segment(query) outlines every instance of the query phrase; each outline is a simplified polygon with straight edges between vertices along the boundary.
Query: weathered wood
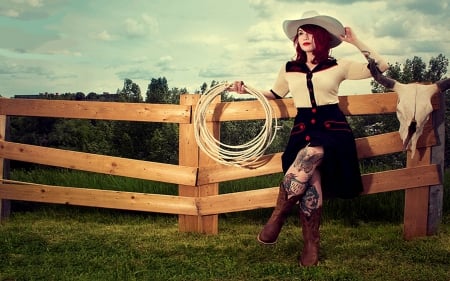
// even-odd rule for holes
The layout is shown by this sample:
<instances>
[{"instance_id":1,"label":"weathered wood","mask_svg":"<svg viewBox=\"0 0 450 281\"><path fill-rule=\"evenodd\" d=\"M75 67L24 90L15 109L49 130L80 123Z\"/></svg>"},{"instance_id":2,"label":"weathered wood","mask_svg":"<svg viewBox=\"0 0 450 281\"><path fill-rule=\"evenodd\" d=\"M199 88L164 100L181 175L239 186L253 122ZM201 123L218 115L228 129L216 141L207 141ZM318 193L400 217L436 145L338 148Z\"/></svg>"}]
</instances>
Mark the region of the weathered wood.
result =
<instances>
[{"instance_id":1,"label":"weathered wood","mask_svg":"<svg viewBox=\"0 0 450 281\"><path fill-rule=\"evenodd\" d=\"M250 166L244 167L216 164L212 166L204 167L199 167L198 176L198 184L203 184L229 181L244 178L273 174L282 172L281 165L281 157L282 153L263 155L258 161ZM359 158L362 159L399 152L402 152L402 143L398 132L377 135L355 139ZM430 126L425 126L422 137L418 140L417 148L435 145L436 141L434 134Z\"/></svg>"},{"instance_id":2,"label":"weathered wood","mask_svg":"<svg viewBox=\"0 0 450 281\"><path fill-rule=\"evenodd\" d=\"M196 167L206 167L213 164L213 160L201 152L195 140L193 123L189 124L180 124L179 151L179 164ZM183 232L195 232L211 234L218 234L218 215L214 214L205 216L198 214L193 216L183 215L179 215L179 230ZM192 197L196 199L206 196L219 194L218 183L213 183L201 184L197 181L194 185L179 185L179 195ZM180 103L184 105L188 105L192 106L192 112L195 111L199 96L187 95L182 95L180 98ZM212 131L214 136L218 139L219 126L218 122L214 122L215 124L210 123L207 128ZM215 102L220 101L220 97L218 97Z\"/></svg>"},{"instance_id":3,"label":"weathered wood","mask_svg":"<svg viewBox=\"0 0 450 281\"><path fill-rule=\"evenodd\" d=\"M364 190L363 194L371 194L406 189L416 188L428 185L432 185L441 183L439 168L437 165L426 165L424 166L417 166L374 173L371 173L362 175Z\"/></svg>"},{"instance_id":4,"label":"weathered wood","mask_svg":"<svg viewBox=\"0 0 450 281\"><path fill-rule=\"evenodd\" d=\"M203 233L212 234L218 234L218 214L211 214L209 215L200 215L202 222L200 231ZM213 196L219 194L219 183L198 184L198 175L197 177L197 184L199 195L197 199L207 196ZM199 163L198 168L208 167L216 164L216 162L206 154L203 151L199 150ZM207 122L207 128L210 132L212 136L216 139L220 140L220 122L214 121L210 122ZM216 104L221 101L221 97L217 96L211 104ZM196 109L195 107L193 113Z\"/></svg>"},{"instance_id":5,"label":"weathered wood","mask_svg":"<svg viewBox=\"0 0 450 281\"><path fill-rule=\"evenodd\" d=\"M345 115L364 115L391 114L396 112L396 108L398 96L394 91L390 93L378 93L359 95L339 96L339 106ZM255 100L248 100L250 101L228 102L217 103L215 106L210 106L206 112L206 120L211 121L232 121L243 120L266 119L265 113L259 101ZM276 118L284 118L295 117L297 112L292 99L288 99L271 100L269 102ZM439 105L438 99L434 98L432 100L433 108L437 109Z\"/></svg>"},{"instance_id":6,"label":"weathered wood","mask_svg":"<svg viewBox=\"0 0 450 281\"><path fill-rule=\"evenodd\" d=\"M0 140L7 140L9 137L9 119L10 118L5 115L0 115ZM10 200L4 199L4 198L0 196L0 222L6 218L10 216L11 210L11 204ZM2 157L0 159L0 180L9 178L9 160Z\"/></svg>"},{"instance_id":7,"label":"weathered wood","mask_svg":"<svg viewBox=\"0 0 450 281\"><path fill-rule=\"evenodd\" d=\"M201 185L211 183L215 183L222 182L244 178L252 177L271 174L281 172L281 153L275 153L277 154L265 155L260 158L259 162L250 167L231 166L214 163L211 166L199 167L198 178L198 184Z\"/></svg>"},{"instance_id":8,"label":"weathered wood","mask_svg":"<svg viewBox=\"0 0 450 281\"><path fill-rule=\"evenodd\" d=\"M194 127L192 123L190 124L180 124L179 131L179 164L195 167L198 167L198 163L199 159L198 155L199 151L199 147L195 145L194 131ZM182 232L201 232L201 220L197 213L192 215L178 214L178 229ZM195 183L191 185L178 185L178 195L183 196L192 197L194 201L198 194L198 190ZM182 95L180 98L180 104L185 105L195 106L200 96L186 95Z\"/></svg>"},{"instance_id":9,"label":"weathered wood","mask_svg":"<svg viewBox=\"0 0 450 281\"><path fill-rule=\"evenodd\" d=\"M218 230L218 214L275 206L278 187L219 195L218 183L226 181L281 172L281 153L266 155L250 167L241 167L221 165L216 163L199 149L195 141L192 117L199 95L181 95L181 105L171 105L45 100L0 99L0 115L35 116L49 117L180 123L179 165L172 165L70 151L9 142L0 137L0 159L9 159L79 170L166 182L179 184L179 196L172 196L40 185L0 184L0 198L8 200L21 200L62 204L67 204L179 214L179 230L216 234ZM411 160L408 152L407 168L362 175L364 194L405 190L404 239L436 233L442 210L442 149L444 137L442 121L427 124L419 141L415 158ZM208 128L218 140L220 121L266 119L265 113L258 101L248 101L221 103L219 97L208 110L207 119L209 123ZM340 96L340 108L347 115L394 114L396 109L397 93ZM397 131L385 134L356 139L359 159L400 152L403 147ZM276 118L293 118L297 112L291 99L269 101ZM445 100L437 95L432 99L434 109L445 109ZM0 122L0 134L4 134L2 126ZM430 157L433 162L440 165L430 165ZM437 120L434 111L433 120Z\"/></svg>"},{"instance_id":10,"label":"weathered wood","mask_svg":"<svg viewBox=\"0 0 450 281\"><path fill-rule=\"evenodd\" d=\"M436 144L431 147L431 163L436 164L440 167L441 178L443 178L444 173L445 161L444 154L445 156L445 117L446 105L444 92L437 95L439 105L437 110L433 111L432 116L433 128L434 126L436 132L435 134L439 138ZM434 235L438 233L439 227L442 220L444 189L443 184L439 184L430 186L429 195L428 220L427 231L427 235Z\"/></svg>"},{"instance_id":11,"label":"weathered wood","mask_svg":"<svg viewBox=\"0 0 450 281\"><path fill-rule=\"evenodd\" d=\"M415 189L422 186L436 184L440 183L440 176L437 165L430 165L428 166L399 169L373 173L362 175L364 190L363 195L407 189ZM202 197L198 198L198 207L199 213L203 215L224 213L257 209L262 208L275 207L278 191L278 187L267 188L242 192L223 194L214 196Z\"/></svg>"},{"instance_id":12,"label":"weathered wood","mask_svg":"<svg viewBox=\"0 0 450 281\"><path fill-rule=\"evenodd\" d=\"M216 214L243 211L263 208L267 208L275 206L279 187L273 187L271 188L267 188L256 190L224 194L206 197L200 197L197 202L198 210L201 215Z\"/></svg>"},{"instance_id":13,"label":"weathered wood","mask_svg":"<svg viewBox=\"0 0 450 281\"><path fill-rule=\"evenodd\" d=\"M47 117L89 119L119 120L128 121L162 122L177 123L190 123L190 107L186 106L170 104L129 103L108 102L86 101L47 100L43 99L10 99L0 98L0 115L32 116Z\"/></svg>"},{"instance_id":14,"label":"weathered wood","mask_svg":"<svg viewBox=\"0 0 450 281\"><path fill-rule=\"evenodd\" d=\"M72 205L129 210L164 213L173 214L178 214L195 215L198 213L196 205L195 198L179 196L148 194L129 192L68 187L43 185L33 184L34 185L14 184L0 184L0 197L5 199L35 202L50 203Z\"/></svg>"},{"instance_id":15,"label":"weathered wood","mask_svg":"<svg viewBox=\"0 0 450 281\"><path fill-rule=\"evenodd\" d=\"M440 184L440 182L431 184L423 185L413 189L409 189L405 190L405 198L403 236L407 240L417 237L427 236L428 215L429 193L429 186L432 185ZM431 159L431 147L427 147L423 148L417 148L413 159L411 156L410 150L407 155L407 167L420 167L429 164Z\"/></svg>"},{"instance_id":16,"label":"weathered wood","mask_svg":"<svg viewBox=\"0 0 450 281\"><path fill-rule=\"evenodd\" d=\"M7 158L13 160L23 161L78 170L89 171L99 173L144 179L179 184L195 185L196 179L197 168L169 164L150 162L138 160L116 157L85 153L30 145L0 141L0 157Z\"/></svg>"},{"instance_id":17,"label":"weathered wood","mask_svg":"<svg viewBox=\"0 0 450 281\"><path fill-rule=\"evenodd\" d=\"M356 140L356 145L358 154L358 158L362 159L367 158L389 154L400 152L403 150L403 145L400 136L398 132L392 132L388 133L382 134L366 137L358 138ZM432 126L425 126L422 136L418 139L417 146L418 148L432 146L436 144L437 142Z\"/></svg>"}]
</instances>

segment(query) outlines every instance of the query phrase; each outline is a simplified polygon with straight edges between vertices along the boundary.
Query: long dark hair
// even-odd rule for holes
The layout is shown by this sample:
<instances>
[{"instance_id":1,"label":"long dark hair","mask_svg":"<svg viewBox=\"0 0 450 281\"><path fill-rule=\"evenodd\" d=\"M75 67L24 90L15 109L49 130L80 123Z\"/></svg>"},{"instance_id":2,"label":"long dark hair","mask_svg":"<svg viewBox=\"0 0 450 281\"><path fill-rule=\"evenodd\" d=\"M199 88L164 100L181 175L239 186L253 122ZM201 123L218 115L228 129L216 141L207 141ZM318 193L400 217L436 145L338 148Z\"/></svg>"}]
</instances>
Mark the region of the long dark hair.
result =
<instances>
[{"instance_id":1,"label":"long dark hair","mask_svg":"<svg viewBox=\"0 0 450 281\"><path fill-rule=\"evenodd\" d=\"M304 31L313 35L314 42L316 47L313 52L314 58L313 63L319 63L324 61L330 58L330 49L331 36L329 32L320 26L308 24L298 27L304 30ZM296 49L296 56L295 60L304 63L306 62L306 53L303 51L298 43L298 33L294 38L293 42Z\"/></svg>"}]
</instances>

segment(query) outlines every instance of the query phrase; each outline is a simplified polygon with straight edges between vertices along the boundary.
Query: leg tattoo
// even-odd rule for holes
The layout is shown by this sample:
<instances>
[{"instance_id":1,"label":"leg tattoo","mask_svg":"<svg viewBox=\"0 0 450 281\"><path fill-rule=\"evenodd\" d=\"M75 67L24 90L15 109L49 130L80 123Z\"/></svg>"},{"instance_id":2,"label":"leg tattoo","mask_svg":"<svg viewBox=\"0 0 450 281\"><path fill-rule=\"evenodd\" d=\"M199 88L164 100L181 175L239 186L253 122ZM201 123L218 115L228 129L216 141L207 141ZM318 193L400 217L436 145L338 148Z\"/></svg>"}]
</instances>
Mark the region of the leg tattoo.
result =
<instances>
[{"instance_id":1,"label":"leg tattoo","mask_svg":"<svg viewBox=\"0 0 450 281\"><path fill-rule=\"evenodd\" d=\"M299 172L302 171L306 173L307 174L311 174L316 166L317 166L322 159L323 157L323 152L319 151L317 151L307 146L298 153L297 157L294 162L293 165Z\"/></svg>"},{"instance_id":2,"label":"leg tattoo","mask_svg":"<svg viewBox=\"0 0 450 281\"><path fill-rule=\"evenodd\" d=\"M284 178L283 183L284 188L288 191L288 195L296 195L303 194L305 191L308 181L303 181L303 182L297 179L296 175L292 173L288 173L290 174L286 174Z\"/></svg>"},{"instance_id":3,"label":"leg tattoo","mask_svg":"<svg viewBox=\"0 0 450 281\"><path fill-rule=\"evenodd\" d=\"M288 198L299 195L304 194L309 184L315 170L315 169L320 163L323 157L323 147L310 147L308 146L301 150L300 150L295 160L291 166L288 170L283 180L283 184L286 189L288 194Z\"/></svg>"},{"instance_id":4,"label":"leg tattoo","mask_svg":"<svg viewBox=\"0 0 450 281\"><path fill-rule=\"evenodd\" d=\"M311 215L311 212L319 207L319 199L320 199L318 191L314 185L309 185L305 193L300 201L300 207L302 212L308 217Z\"/></svg>"}]
</instances>

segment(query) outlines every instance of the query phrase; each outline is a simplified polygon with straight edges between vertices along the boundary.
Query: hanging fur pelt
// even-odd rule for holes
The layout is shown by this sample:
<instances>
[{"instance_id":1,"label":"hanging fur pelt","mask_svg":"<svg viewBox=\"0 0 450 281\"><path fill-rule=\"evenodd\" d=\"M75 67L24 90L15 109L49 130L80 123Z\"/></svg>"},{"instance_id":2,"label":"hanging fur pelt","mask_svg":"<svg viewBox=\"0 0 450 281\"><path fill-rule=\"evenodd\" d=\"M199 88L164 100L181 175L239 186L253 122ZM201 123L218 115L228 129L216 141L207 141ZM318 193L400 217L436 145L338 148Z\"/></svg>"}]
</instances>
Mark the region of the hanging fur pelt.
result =
<instances>
[{"instance_id":1,"label":"hanging fur pelt","mask_svg":"<svg viewBox=\"0 0 450 281\"><path fill-rule=\"evenodd\" d=\"M425 124L428 120L432 111L431 97L438 92L444 92L450 88L450 78L426 85L417 83L412 83L404 84L382 75L381 71L379 70L375 61L368 56L369 68L374 79L383 86L394 91L398 94L398 101L396 110L396 114L399 121L400 122L399 133L403 143L403 150L410 149L412 153L410 157L414 157L418 138L421 136Z\"/></svg>"}]
</instances>

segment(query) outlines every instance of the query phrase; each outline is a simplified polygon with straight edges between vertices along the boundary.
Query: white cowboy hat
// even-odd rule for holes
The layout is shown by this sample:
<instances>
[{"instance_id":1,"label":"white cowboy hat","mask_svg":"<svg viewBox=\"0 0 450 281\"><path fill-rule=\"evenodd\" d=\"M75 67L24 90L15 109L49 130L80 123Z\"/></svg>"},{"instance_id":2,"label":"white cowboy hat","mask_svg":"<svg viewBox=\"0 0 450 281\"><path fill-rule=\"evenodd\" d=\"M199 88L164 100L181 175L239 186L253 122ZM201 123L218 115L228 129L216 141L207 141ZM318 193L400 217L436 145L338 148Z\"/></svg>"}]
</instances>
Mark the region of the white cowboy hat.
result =
<instances>
[{"instance_id":1,"label":"white cowboy hat","mask_svg":"<svg viewBox=\"0 0 450 281\"><path fill-rule=\"evenodd\" d=\"M345 35L345 30L342 24L336 19L332 17L323 15L319 15L316 11L309 11L304 13L301 19L295 20L287 20L283 22L283 29L285 33L290 40L293 40L297 33L300 26L308 24L320 26L326 30L330 33L332 38L330 44L330 48L333 48L337 46L342 42L340 38L341 35Z\"/></svg>"}]
</instances>

